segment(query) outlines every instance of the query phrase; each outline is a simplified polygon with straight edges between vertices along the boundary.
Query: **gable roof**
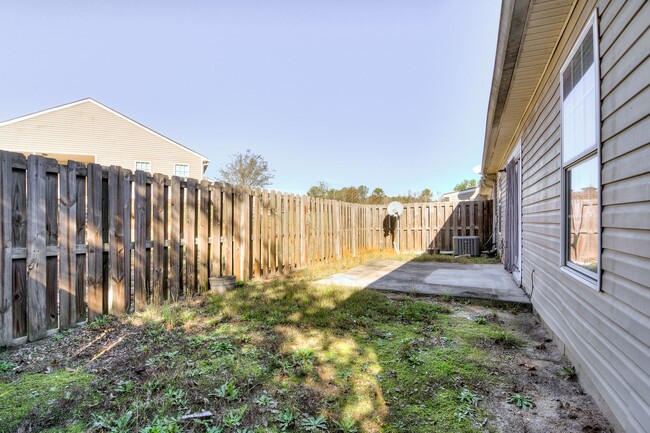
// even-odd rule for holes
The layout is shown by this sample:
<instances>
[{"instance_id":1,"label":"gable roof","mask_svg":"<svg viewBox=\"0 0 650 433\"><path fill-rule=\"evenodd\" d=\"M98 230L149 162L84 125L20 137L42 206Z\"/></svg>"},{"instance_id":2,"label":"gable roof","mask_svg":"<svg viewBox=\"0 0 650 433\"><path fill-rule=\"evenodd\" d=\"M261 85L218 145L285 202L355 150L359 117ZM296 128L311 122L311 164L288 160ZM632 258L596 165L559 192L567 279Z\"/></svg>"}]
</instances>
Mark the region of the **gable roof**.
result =
<instances>
[{"instance_id":1,"label":"gable roof","mask_svg":"<svg viewBox=\"0 0 650 433\"><path fill-rule=\"evenodd\" d=\"M172 140L167 137L114 110L109 107L98 102L91 98L87 98L44 110L1 122L0 123L0 127L23 121L43 115L53 112L62 110L86 103L91 103L104 110L127 121L128 122L163 140L184 150L189 152L207 162L209 162L209 159L203 155L177 142Z\"/></svg>"},{"instance_id":2,"label":"gable roof","mask_svg":"<svg viewBox=\"0 0 650 433\"><path fill-rule=\"evenodd\" d=\"M556 51L559 38L565 28L574 4L573 0L503 0L502 5L492 85L488 110L481 172L486 175L497 173L515 144L516 134L545 73L552 55Z\"/></svg>"}]
</instances>

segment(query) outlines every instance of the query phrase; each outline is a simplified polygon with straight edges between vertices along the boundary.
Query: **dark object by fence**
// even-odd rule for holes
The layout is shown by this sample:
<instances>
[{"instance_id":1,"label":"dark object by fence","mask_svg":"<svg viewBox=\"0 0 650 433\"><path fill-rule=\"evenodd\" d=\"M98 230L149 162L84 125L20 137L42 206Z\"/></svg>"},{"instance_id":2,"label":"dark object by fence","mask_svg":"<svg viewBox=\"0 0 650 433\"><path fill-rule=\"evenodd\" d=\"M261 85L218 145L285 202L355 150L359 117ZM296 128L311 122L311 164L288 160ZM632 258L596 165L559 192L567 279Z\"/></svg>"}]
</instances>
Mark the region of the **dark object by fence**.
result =
<instances>
[{"instance_id":1,"label":"dark object by fence","mask_svg":"<svg viewBox=\"0 0 650 433\"><path fill-rule=\"evenodd\" d=\"M224 294L226 291L231 290L235 287L236 279L234 276L227 276L223 277L210 277L209 280L210 291L220 294Z\"/></svg>"}]
</instances>

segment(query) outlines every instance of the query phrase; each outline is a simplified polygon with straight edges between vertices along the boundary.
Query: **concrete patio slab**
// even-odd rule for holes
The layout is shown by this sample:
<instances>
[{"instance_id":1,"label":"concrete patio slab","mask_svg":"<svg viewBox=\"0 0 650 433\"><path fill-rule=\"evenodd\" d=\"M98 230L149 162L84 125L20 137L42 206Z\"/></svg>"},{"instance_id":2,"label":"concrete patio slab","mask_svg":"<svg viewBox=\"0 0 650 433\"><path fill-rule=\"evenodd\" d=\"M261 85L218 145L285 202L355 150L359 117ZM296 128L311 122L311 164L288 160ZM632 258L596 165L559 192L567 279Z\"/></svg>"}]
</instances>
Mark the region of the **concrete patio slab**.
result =
<instances>
[{"instance_id":1,"label":"concrete patio slab","mask_svg":"<svg viewBox=\"0 0 650 433\"><path fill-rule=\"evenodd\" d=\"M356 267L342 273L332 275L316 282L320 284L336 285L423 294L444 295L528 304L530 301L523 290L516 285L510 273L506 272L501 264L463 264L428 262L403 262L388 260L377 260Z\"/></svg>"}]
</instances>

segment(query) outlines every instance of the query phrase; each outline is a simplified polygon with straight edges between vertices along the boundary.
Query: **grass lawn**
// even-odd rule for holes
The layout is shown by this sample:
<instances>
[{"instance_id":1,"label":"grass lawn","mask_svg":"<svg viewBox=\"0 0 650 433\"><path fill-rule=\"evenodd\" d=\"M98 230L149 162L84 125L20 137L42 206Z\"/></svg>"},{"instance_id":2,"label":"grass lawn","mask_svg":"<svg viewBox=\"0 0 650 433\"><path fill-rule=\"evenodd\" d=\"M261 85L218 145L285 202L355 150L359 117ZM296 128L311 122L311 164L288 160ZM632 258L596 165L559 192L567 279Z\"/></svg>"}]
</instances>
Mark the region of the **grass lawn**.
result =
<instances>
[{"instance_id":1,"label":"grass lawn","mask_svg":"<svg viewBox=\"0 0 650 433\"><path fill-rule=\"evenodd\" d=\"M501 365L527 346L524 338L497 318L500 313L517 314L513 307L486 307L489 313L474 317L466 312L467 302L386 294L365 290L313 285L310 281L356 263L345 262L313 268L286 278L248 284L224 295L204 295L126 317L104 317L96 322L39 342L0 352L0 432L29 431L64 432L314 432L470 432L498 431L492 424L495 417L488 400L522 411L494 391L506 389L512 372ZM181 416L210 411L211 417L186 419Z\"/></svg>"}]
</instances>

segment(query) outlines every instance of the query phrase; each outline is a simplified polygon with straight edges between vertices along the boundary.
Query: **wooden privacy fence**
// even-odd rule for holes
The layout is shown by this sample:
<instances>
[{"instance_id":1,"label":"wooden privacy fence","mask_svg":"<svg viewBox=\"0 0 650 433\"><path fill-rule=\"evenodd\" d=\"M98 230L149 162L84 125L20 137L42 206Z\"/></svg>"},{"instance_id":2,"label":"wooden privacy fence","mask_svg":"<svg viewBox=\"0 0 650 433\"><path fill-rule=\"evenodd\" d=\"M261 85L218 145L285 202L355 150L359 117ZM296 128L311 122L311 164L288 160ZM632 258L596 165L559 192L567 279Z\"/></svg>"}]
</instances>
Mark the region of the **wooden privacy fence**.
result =
<instances>
[{"instance_id":1,"label":"wooden privacy fence","mask_svg":"<svg viewBox=\"0 0 650 433\"><path fill-rule=\"evenodd\" d=\"M359 205L263 190L251 190L226 184L131 171L120 167L71 162L60 166L55 160L35 155L26 158L21 154L0 151L0 346L35 340L59 329L64 329L106 313L120 314L207 290L209 277L235 275L239 280L272 275L366 250L392 248L393 236L387 224L385 205ZM430 248L451 249L452 235L477 235L486 243L491 231L491 201L473 202L407 204L400 221L401 250L421 251Z\"/></svg>"}]
</instances>

